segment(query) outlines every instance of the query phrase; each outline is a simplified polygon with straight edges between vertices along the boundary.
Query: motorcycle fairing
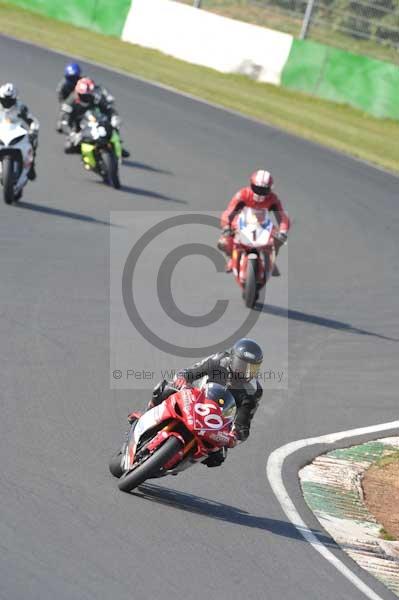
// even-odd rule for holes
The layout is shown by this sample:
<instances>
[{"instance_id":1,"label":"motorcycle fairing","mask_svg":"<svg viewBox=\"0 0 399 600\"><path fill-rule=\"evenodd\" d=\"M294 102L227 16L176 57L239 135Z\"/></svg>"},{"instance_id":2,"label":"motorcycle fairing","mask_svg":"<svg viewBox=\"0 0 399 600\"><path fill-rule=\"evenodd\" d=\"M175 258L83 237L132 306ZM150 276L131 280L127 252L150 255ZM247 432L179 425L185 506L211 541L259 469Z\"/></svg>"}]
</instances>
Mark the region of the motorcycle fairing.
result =
<instances>
[{"instance_id":1,"label":"motorcycle fairing","mask_svg":"<svg viewBox=\"0 0 399 600\"><path fill-rule=\"evenodd\" d=\"M268 215L268 211L261 209L256 210L246 206L241 212L239 216L236 237L236 242L245 246L252 248L264 247L270 243L274 225Z\"/></svg>"},{"instance_id":2,"label":"motorcycle fairing","mask_svg":"<svg viewBox=\"0 0 399 600\"><path fill-rule=\"evenodd\" d=\"M119 134L116 130L113 130L113 132L110 140L113 145L115 153L118 159L119 160L122 156L122 146Z\"/></svg>"},{"instance_id":3,"label":"motorcycle fairing","mask_svg":"<svg viewBox=\"0 0 399 600\"><path fill-rule=\"evenodd\" d=\"M248 260L253 258L257 260L256 281L259 289L265 285L271 275L275 257L274 241L273 234L275 226L269 216L269 212L265 209L254 209L246 206L239 214L236 223L236 231L232 253L232 262L233 272L237 282L241 288L245 287Z\"/></svg>"},{"instance_id":4,"label":"motorcycle fairing","mask_svg":"<svg viewBox=\"0 0 399 600\"><path fill-rule=\"evenodd\" d=\"M95 146L92 144L86 142L82 142L81 145L81 151L83 162L90 168L94 169L96 165L96 161L94 153Z\"/></svg>"},{"instance_id":5,"label":"motorcycle fairing","mask_svg":"<svg viewBox=\"0 0 399 600\"><path fill-rule=\"evenodd\" d=\"M221 415L221 411L216 402L205 398L202 390L191 388L182 390L172 395L159 405L144 413L132 427L129 433L123 464L124 471L131 469L134 463L137 448L140 440L145 433L165 423L164 427L155 433L154 437L147 444L146 449L153 451L172 436L177 437L185 448L180 452L168 463L167 468L171 468L186 456L192 463L205 458L213 450L217 449L222 445L233 446L233 438L226 430L231 428L231 422L223 419ZM187 440L185 434L175 430L178 423L184 425L185 420L193 432Z\"/></svg>"},{"instance_id":6,"label":"motorcycle fairing","mask_svg":"<svg viewBox=\"0 0 399 600\"><path fill-rule=\"evenodd\" d=\"M136 423L133 432L133 436L134 442L136 446L140 438L145 432L154 427L160 423L165 419L165 411L162 402L160 405L156 406L144 413Z\"/></svg>"},{"instance_id":7,"label":"motorcycle fairing","mask_svg":"<svg viewBox=\"0 0 399 600\"><path fill-rule=\"evenodd\" d=\"M12 119L12 116L4 116L0 121L0 140L2 144L8 146L12 144L16 138L21 138L28 135L28 130L22 126L20 119L15 116Z\"/></svg>"},{"instance_id":8,"label":"motorcycle fairing","mask_svg":"<svg viewBox=\"0 0 399 600\"><path fill-rule=\"evenodd\" d=\"M145 432L157 426L165 420L165 409L164 404L160 404L144 413L133 425L129 433L125 452L123 468L126 470L130 469L133 465L137 447L139 441Z\"/></svg>"},{"instance_id":9,"label":"motorcycle fairing","mask_svg":"<svg viewBox=\"0 0 399 600\"><path fill-rule=\"evenodd\" d=\"M0 121L0 174L2 171L2 158L5 156L11 156L14 162L14 189L15 193L19 192L27 182L27 175L33 160L33 152L28 131L16 113L14 109L10 109L4 117Z\"/></svg>"}]
</instances>

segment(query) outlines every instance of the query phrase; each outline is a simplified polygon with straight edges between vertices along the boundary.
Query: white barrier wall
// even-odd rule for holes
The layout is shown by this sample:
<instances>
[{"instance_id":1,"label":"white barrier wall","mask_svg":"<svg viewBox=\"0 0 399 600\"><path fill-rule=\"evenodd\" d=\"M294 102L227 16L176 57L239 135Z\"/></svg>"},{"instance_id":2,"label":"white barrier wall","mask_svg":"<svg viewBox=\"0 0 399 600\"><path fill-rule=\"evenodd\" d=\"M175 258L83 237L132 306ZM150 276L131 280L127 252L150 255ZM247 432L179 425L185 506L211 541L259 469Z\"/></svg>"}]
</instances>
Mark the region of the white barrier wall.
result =
<instances>
[{"instance_id":1,"label":"white barrier wall","mask_svg":"<svg viewBox=\"0 0 399 600\"><path fill-rule=\"evenodd\" d=\"M222 72L233 72L246 74L258 80L279 85L281 73L289 54L293 39L291 35L244 23L217 15L170 0L133 0L122 35L122 40L157 50L188 62L209 67Z\"/></svg>"}]
</instances>

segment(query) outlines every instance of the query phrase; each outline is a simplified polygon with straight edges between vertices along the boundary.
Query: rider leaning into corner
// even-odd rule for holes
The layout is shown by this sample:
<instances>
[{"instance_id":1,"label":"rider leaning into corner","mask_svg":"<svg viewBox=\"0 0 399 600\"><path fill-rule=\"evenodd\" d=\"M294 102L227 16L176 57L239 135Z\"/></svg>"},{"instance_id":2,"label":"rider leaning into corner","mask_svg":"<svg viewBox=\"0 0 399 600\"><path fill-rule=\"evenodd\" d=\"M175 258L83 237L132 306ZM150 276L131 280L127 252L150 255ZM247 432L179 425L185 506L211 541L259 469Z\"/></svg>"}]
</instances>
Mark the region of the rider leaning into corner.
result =
<instances>
[{"instance_id":1,"label":"rider leaning into corner","mask_svg":"<svg viewBox=\"0 0 399 600\"><path fill-rule=\"evenodd\" d=\"M27 106L20 101L18 97L18 93L13 83L6 83L0 86L0 119L4 118L6 115L11 116L13 115L17 118L22 120L27 127L29 134L29 138L32 145L33 153L33 159L31 167L28 173L28 177L31 181L36 179L35 160L38 144L39 122L30 112Z\"/></svg>"},{"instance_id":2,"label":"rider leaning into corner","mask_svg":"<svg viewBox=\"0 0 399 600\"><path fill-rule=\"evenodd\" d=\"M274 240L276 257L282 245L286 243L290 226L290 221L277 194L273 192L273 179L271 173L265 170L257 170L252 175L250 179L250 185L239 190L233 197L221 217L222 234L218 242L218 248L227 254L228 260L226 267L226 272L232 271L232 262L231 258L233 246L233 240L235 232L235 218L242 209L246 206L252 208L263 208L273 212L279 227L279 231L274 234ZM277 276L281 275L275 263L272 275Z\"/></svg>"},{"instance_id":3,"label":"rider leaning into corner","mask_svg":"<svg viewBox=\"0 0 399 600\"><path fill-rule=\"evenodd\" d=\"M80 131L80 122L82 118L87 110L97 108L111 119L112 125L119 132L121 120L114 106L114 97L103 87L95 84L92 79L85 77L81 77L81 69L75 62L66 66L65 71L65 78L58 84L57 91L59 100L62 104L59 119L57 123L57 131L64 132L64 125L68 126L72 131L72 135L67 141L65 147L65 153L71 153L79 150L79 135L73 135ZM130 156L130 152L122 147L122 157L126 158Z\"/></svg>"},{"instance_id":4,"label":"rider leaning into corner","mask_svg":"<svg viewBox=\"0 0 399 600\"><path fill-rule=\"evenodd\" d=\"M231 349L214 354L193 365L178 372L172 382L163 380L154 388L151 401L149 402L148 409L158 405L179 389L192 384L207 375L209 382L221 384L231 392L237 405L237 411L233 431L238 441L245 441L249 436L251 422L256 411L263 391L258 379L263 359L263 354L259 345L254 340L243 338L236 342ZM227 450L224 448L209 455L202 463L209 467L219 466L225 461ZM128 418L131 423L137 418L137 413L131 413Z\"/></svg>"}]
</instances>

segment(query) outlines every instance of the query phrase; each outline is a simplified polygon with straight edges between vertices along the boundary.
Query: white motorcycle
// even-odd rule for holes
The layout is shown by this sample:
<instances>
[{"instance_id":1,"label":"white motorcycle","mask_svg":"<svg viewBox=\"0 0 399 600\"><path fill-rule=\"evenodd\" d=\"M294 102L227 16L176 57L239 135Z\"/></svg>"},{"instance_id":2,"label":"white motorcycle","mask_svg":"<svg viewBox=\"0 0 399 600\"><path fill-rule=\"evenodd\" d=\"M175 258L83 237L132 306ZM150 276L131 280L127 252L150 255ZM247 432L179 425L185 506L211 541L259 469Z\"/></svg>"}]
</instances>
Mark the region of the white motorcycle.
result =
<instances>
[{"instance_id":1,"label":"white motorcycle","mask_svg":"<svg viewBox=\"0 0 399 600\"><path fill-rule=\"evenodd\" d=\"M22 196L22 191L28 180L28 175L33 161L34 153L28 130L20 119L11 113L0 116L0 180L3 187L3 197L6 204L10 204Z\"/></svg>"}]
</instances>

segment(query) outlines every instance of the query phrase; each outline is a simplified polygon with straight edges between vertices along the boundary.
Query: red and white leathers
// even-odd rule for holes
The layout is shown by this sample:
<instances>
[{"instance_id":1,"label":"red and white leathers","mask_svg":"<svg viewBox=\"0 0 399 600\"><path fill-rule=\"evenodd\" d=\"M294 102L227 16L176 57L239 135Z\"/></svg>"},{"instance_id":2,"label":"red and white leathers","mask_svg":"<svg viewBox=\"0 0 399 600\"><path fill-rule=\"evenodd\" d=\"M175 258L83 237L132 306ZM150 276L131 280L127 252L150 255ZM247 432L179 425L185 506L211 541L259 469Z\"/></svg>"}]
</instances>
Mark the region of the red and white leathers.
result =
<instances>
[{"instance_id":1,"label":"red and white leathers","mask_svg":"<svg viewBox=\"0 0 399 600\"><path fill-rule=\"evenodd\" d=\"M241 210L246 206L253 208L263 208L273 212L279 227L279 232L286 235L290 227L290 220L282 205L281 201L275 193L271 191L265 196L260 196L254 193L249 186L239 190L232 198L226 210L222 213L221 220L221 225L222 229L230 229L234 232L236 225L236 218ZM224 252L230 256L232 252L233 244L233 234L224 233L222 237L223 241L222 243Z\"/></svg>"}]
</instances>

